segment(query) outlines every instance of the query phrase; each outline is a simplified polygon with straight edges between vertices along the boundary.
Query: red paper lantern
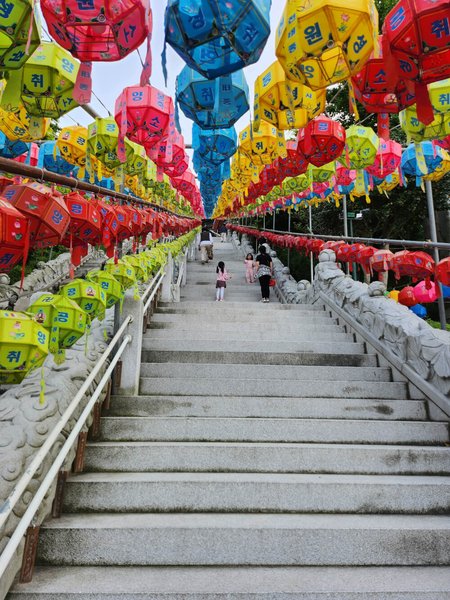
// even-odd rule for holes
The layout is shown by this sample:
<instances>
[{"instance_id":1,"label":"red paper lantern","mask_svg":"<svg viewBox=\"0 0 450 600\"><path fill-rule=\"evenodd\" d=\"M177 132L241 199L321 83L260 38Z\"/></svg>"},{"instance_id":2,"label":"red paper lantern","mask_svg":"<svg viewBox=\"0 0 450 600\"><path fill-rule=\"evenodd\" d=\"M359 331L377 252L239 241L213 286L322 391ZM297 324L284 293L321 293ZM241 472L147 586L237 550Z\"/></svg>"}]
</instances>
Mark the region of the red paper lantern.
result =
<instances>
[{"instance_id":1,"label":"red paper lantern","mask_svg":"<svg viewBox=\"0 0 450 600\"><path fill-rule=\"evenodd\" d=\"M276 185L277 185L283 181L286 177L296 177L306 172L309 164L309 162L303 153L297 141L288 141L286 144L286 158L278 158L273 164L274 168L279 174L280 181Z\"/></svg>"},{"instance_id":2,"label":"red paper lantern","mask_svg":"<svg viewBox=\"0 0 450 600\"><path fill-rule=\"evenodd\" d=\"M402 145L392 140L380 140L380 144L373 164L367 167L366 170L369 174L380 179L383 179L394 172L400 164L402 155Z\"/></svg>"},{"instance_id":3,"label":"red paper lantern","mask_svg":"<svg viewBox=\"0 0 450 600\"><path fill-rule=\"evenodd\" d=\"M372 260L374 255L377 251L377 249L371 246L367 246L363 245L357 253L356 252L355 260L362 268L365 274L368 275L372 274Z\"/></svg>"},{"instance_id":4,"label":"red paper lantern","mask_svg":"<svg viewBox=\"0 0 450 600\"><path fill-rule=\"evenodd\" d=\"M101 214L95 202L89 200L77 192L73 192L65 196L65 202L70 214L70 222L67 234L87 245L88 243L94 245L100 243L102 236L102 219Z\"/></svg>"},{"instance_id":5,"label":"red paper lantern","mask_svg":"<svg viewBox=\"0 0 450 600\"><path fill-rule=\"evenodd\" d=\"M43 248L58 245L63 238L69 226L70 216L62 195L39 183L28 183L17 185L11 185L4 190L3 197L19 210L29 221L30 246L36 248Z\"/></svg>"},{"instance_id":6,"label":"red paper lantern","mask_svg":"<svg viewBox=\"0 0 450 600\"><path fill-rule=\"evenodd\" d=\"M158 150L157 156L151 156L161 170L170 177L181 177L187 169L189 165L189 160L186 154L185 147L184 138L179 132L175 130L172 135L164 139L153 148Z\"/></svg>"},{"instance_id":7,"label":"red paper lantern","mask_svg":"<svg viewBox=\"0 0 450 600\"><path fill-rule=\"evenodd\" d=\"M123 139L126 135L130 140L144 146L148 152L169 133L169 126L173 117L174 108L172 98L150 85L134 86L126 87L116 101L115 110L115 118L119 128L119 150L121 158L125 163L125 150L122 146Z\"/></svg>"},{"instance_id":8,"label":"red paper lantern","mask_svg":"<svg viewBox=\"0 0 450 600\"><path fill-rule=\"evenodd\" d=\"M323 115L320 115L309 122L305 128L299 131L298 140L298 144L300 149L306 158L314 166L319 167L331 162L340 157L345 147L346 137L346 133L344 127L337 121L335 121Z\"/></svg>"},{"instance_id":9,"label":"red paper lantern","mask_svg":"<svg viewBox=\"0 0 450 600\"><path fill-rule=\"evenodd\" d=\"M435 140L434 143L444 149L448 151L450 151L450 135L445 138L441 140Z\"/></svg>"},{"instance_id":10,"label":"red paper lantern","mask_svg":"<svg viewBox=\"0 0 450 600\"><path fill-rule=\"evenodd\" d=\"M347 187L348 186L355 182L357 175L357 171L340 165L336 169L336 184Z\"/></svg>"},{"instance_id":11,"label":"red paper lantern","mask_svg":"<svg viewBox=\"0 0 450 600\"><path fill-rule=\"evenodd\" d=\"M445 286L450 286L450 256L439 261L439 262L436 266L435 274L436 272L436 278L439 282Z\"/></svg>"},{"instance_id":12,"label":"red paper lantern","mask_svg":"<svg viewBox=\"0 0 450 600\"><path fill-rule=\"evenodd\" d=\"M398 302L403 305L409 307L413 306L418 303L414 292L414 288L410 286L407 286L400 291L398 297Z\"/></svg>"},{"instance_id":13,"label":"red paper lantern","mask_svg":"<svg viewBox=\"0 0 450 600\"><path fill-rule=\"evenodd\" d=\"M385 272L389 270L391 261L394 255L390 250L382 249L376 251L373 255L371 261L371 266L374 271L381 273ZM381 274L380 277L381 280Z\"/></svg>"},{"instance_id":14,"label":"red paper lantern","mask_svg":"<svg viewBox=\"0 0 450 600\"><path fill-rule=\"evenodd\" d=\"M149 0L123 0L116 2L105 0L41 0L41 6L43 14L48 26L48 31L58 44L67 50L82 62L101 61L116 61L123 58L140 46L151 33L152 27L150 5Z\"/></svg>"},{"instance_id":15,"label":"red paper lantern","mask_svg":"<svg viewBox=\"0 0 450 600\"><path fill-rule=\"evenodd\" d=\"M0 272L8 272L13 266L19 262L27 251L28 241L28 227L27 218L23 215L17 209L4 199L0 198Z\"/></svg>"},{"instance_id":16,"label":"red paper lantern","mask_svg":"<svg viewBox=\"0 0 450 600\"><path fill-rule=\"evenodd\" d=\"M403 276L408 276L412 277L414 282L420 279L425 279L429 282L430 277L434 274L435 267L435 263L429 254L421 251L417 251L413 252L405 250L394 254L390 262L390 269L394 271L395 278L398 279Z\"/></svg>"},{"instance_id":17,"label":"red paper lantern","mask_svg":"<svg viewBox=\"0 0 450 600\"><path fill-rule=\"evenodd\" d=\"M430 124L434 118L433 111L427 89L427 84L450 77L450 0L400 0L388 14L383 25L383 54L386 60L386 71L388 75L394 74L391 80L404 80L411 92L415 93L418 116L419 120L426 124Z\"/></svg>"}]
</instances>

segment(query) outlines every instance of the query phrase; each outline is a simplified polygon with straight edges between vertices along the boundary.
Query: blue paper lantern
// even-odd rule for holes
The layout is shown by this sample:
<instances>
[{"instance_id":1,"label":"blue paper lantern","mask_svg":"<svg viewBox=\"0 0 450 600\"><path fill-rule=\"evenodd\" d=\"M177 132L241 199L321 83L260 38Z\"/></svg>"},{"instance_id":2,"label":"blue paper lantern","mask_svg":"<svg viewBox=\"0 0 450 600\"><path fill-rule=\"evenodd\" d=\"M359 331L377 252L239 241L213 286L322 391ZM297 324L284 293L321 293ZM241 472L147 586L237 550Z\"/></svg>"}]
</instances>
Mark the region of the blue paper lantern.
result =
<instances>
[{"instance_id":1,"label":"blue paper lantern","mask_svg":"<svg viewBox=\"0 0 450 600\"><path fill-rule=\"evenodd\" d=\"M66 176L72 174L75 170L74 166L63 158L56 144L56 141L47 141L40 145L39 152L38 167L56 173Z\"/></svg>"},{"instance_id":2,"label":"blue paper lantern","mask_svg":"<svg viewBox=\"0 0 450 600\"><path fill-rule=\"evenodd\" d=\"M166 40L188 65L209 79L235 72L258 61L270 34L270 16L271 0L168 0L165 16L165 34Z\"/></svg>"},{"instance_id":3,"label":"blue paper lantern","mask_svg":"<svg viewBox=\"0 0 450 600\"><path fill-rule=\"evenodd\" d=\"M13 159L29 151L30 147L30 143L26 143L20 140L11 140L2 132L0 132L0 156L9 159Z\"/></svg>"},{"instance_id":4,"label":"blue paper lantern","mask_svg":"<svg viewBox=\"0 0 450 600\"><path fill-rule=\"evenodd\" d=\"M418 144L411 143L402 154L401 168L406 176L414 176L416 179L416 185L420 187L423 176L433 173L443 160L443 156L442 149L438 146L434 145L431 141L425 141Z\"/></svg>"},{"instance_id":5,"label":"blue paper lantern","mask_svg":"<svg viewBox=\"0 0 450 600\"><path fill-rule=\"evenodd\" d=\"M176 86L176 100L187 118L192 119L201 129L224 129L232 127L237 120L249 110L249 104L248 100L249 90L245 77L242 71L218 78L214 81L210 81L189 67L184 67L177 79Z\"/></svg>"},{"instance_id":6,"label":"blue paper lantern","mask_svg":"<svg viewBox=\"0 0 450 600\"><path fill-rule=\"evenodd\" d=\"M416 304L416 305L409 307L409 310L419 317L423 319L426 318L427 314L427 310L424 306L420 304Z\"/></svg>"},{"instance_id":7,"label":"blue paper lantern","mask_svg":"<svg viewBox=\"0 0 450 600\"><path fill-rule=\"evenodd\" d=\"M226 129L208 130L203 130L197 124L193 124L193 140L192 144L194 149L201 157L204 161L213 165L219 165L234 155L237 149L237 135L234 127Z\"/></svg>"},{"instance_id":8,"label":"blue paper lantern","mask_svg":"<svg viewBox=\"0 0 450 600\"><path fill-rule=\"evenodd\" d=\"M443 298L450 298L450 286L446 286L441 284L442 294Z\"/></svg>"}]
</instances>

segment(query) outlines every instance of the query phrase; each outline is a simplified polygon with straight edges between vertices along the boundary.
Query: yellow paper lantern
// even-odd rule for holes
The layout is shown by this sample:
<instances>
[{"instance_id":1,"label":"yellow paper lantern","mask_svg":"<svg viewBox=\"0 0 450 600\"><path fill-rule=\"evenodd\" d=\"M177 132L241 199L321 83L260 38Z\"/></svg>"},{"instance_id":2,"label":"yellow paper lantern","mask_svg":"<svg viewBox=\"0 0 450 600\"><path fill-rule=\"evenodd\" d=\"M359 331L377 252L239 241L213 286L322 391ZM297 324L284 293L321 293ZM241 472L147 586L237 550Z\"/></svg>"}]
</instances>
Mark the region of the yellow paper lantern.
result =
<instances>
[{"instance_id":1,"label":"yellow paper lantern","mask_svg":"<svg viewBox=\"0 0 450 600\"><path fill-rule=\"evenodd\" d=\"M254 166L262 166L271 164L277 157L286 157L286 147L284 133L280 131L272 125L262 120L259 132L252 132L250 125L242 131L239 136L239 146L240 152L246 156Z\"/></svg>"},{"instance_id":2,"label":"yellow paper lantern","mask_svg":"<svg viewBox=\"0 0 450 600\"><path fill-rule=\"evenodd\" d=\"M254 130L259 131L261 120L269 122L281 130L286 130L305 127L308 122L317 115L322 113L325 108L325 91L315 92L308 87L286 79L286 75L280 63L276 61L258 77L255 83L254 116Z\"/></svg>"},{"instance_id":3,"label":"yellow paper lantern","mask_svg":"<svg viewBox=\"0 0 450 600\"><path fill-rule=\"evenodd\" d=\"M357 73L377 48L378 16L373 0L315 0L288 0L276 34L276 54L289 79L305 84L314 89L321 89L331 84L340 82Z\"/></svg>"},{"instance_id":4,"label":"yellow paper lantern","mask_svg":"<svg viewBox=\"0 0 450 600\"><path fill-rule=\"evenodd\" d=\"M63 158L69 163L80 167L78 174L79 179L84 178L84 170L86 163L87 139L87 128L77 125L75 126L69 126L62 129L57 139L56 144Z\"/></svg>"},{"instance_id":5,"label":"yellow paper lantern","mask_svg":"<svg viewBox=\"0 0 450 600\"><path fill-rule=\"evenodd\" d=\"M51 121L51 119L32 116L29 115L23 105L19 105L14 111L6 110L0 107L0 130L11 140L20 140L24 142L30 142L39 140L45 137L49 129Z\"/></svg>"},{"instance_id":6,"label":"yellow paper lantern","mask_svg":"<svg viewBox=\"0 0 450 600\"><path fill-rule=\"evenodd\" d=\"M7 71L20 69L40 44L40 27L36 21L33 9L34 0L4 0L1 5L0 9L0 71ZM27 53L27 45L29 46Z\"/></svg>"}]
</instances>

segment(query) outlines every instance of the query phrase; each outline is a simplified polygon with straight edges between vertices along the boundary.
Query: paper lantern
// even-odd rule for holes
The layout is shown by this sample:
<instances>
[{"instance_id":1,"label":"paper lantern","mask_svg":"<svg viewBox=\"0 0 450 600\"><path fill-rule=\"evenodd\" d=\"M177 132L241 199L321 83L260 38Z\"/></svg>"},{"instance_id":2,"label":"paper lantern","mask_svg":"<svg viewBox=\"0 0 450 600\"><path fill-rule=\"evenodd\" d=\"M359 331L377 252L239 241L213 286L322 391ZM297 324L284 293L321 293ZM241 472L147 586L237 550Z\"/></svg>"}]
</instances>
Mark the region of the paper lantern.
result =
<instances>
[{"instance_id":1,"label":"paper lantern","mask_svg":"<svg viewBox=\"0 0 450 600\"><path fill-rule=\"evenodd\" d=\"M70 175L74 169L74 165L68 162L62 157L59 149L56 144L56 141L46 141L39 146L39 154L38 167L53 172L63 175Z\"/></svg>"},{"instance_id":2,"label":"paper lantern","mask_svg":"<svg viewBox=\"0 0 450 600\"><path fill-rule=\"evenodd\" d=\"M125 262L133 267L135 272L136 278L141 281L147 281L149 274L147 265L143 258L139 255L127 255L122 258Z\"/></svg>"},{"instance_id":3,"label":"paper lantern","mask_svg":"<svg viewBox=\"0 0 450 600\"><path fill-rule=\"evenodd\" d=\"M412 286L407 286L400 291L398 297L398 302L403 305L409 307L413 306L417 304L419 300L415 295L415 288L411 287Z\"/></svg>"},{"instance_id":4,"label":"paper lantern","mask_svg":"<svg viewBox=\"0 0 450 600\"><path fill-rule=\"evenodd\" d=\"M96 283L99 285L106 295L106 309L110 308L123 298L123 288L119 281L110 273L104 270L92 270L87 273L87 279Z\"/></svg>"},{"instance_id":5,"label":"paper lantern","mask_svg":"<svg viewBox=\"0 0 450 600\"><path fill-rule=\"evenodd\" d=\"M450 0L400 0L388 14L383 25L383 47L386 60L387 72L391 77L406 81L415 94L419 113L419 119L428 125L433 119L432 110L427 89L428 84L450 77Z\"/></svg>"},{"instance_id":6,"label":"paper lantern","mask_svg":"<svg viewBox=\"0 0 450 600\"><path fill-rule=\"evenodd\" d=\"M16 264L21 260L25 252L25 259L26 259L28 240L28 223L25 216L4 199L0 198L0 272L7 272Z\"/></svg>"},{"instance_id":7,"label":"paper lantern","mask_svg":"<svg viewBox=\"0 0 450 600\"><path fill-rule=\"evenodd\" d=\"M126 158L123 143L123 139L126 135L130 140L144 146L147 150L157 143L167 134L170 122L173 117L173 102L171 98L149 84L144 86L131 86L124 89L116 101L115 106L115 119L119 127L119 142L118 151L119 157L124 163Z\"/></svg>"},{"instance_id":8,"label":"paper lantern","mask_svg":"<svg viewBox=\"0 0 450 600\"><path fill-rule=\"evenodd\" d=\"M194 151L200 155L205 161L214 165L219 165L227 159L234 155L237 149L237 135L234 127L224 129L208 130L204 130L194 123L192 133L192 144Z\"/></svg>"},{"instance_id":9,"label":"paper lantern","mask_svg":"<svg viewBox=\"0 0 450 600\"><path fill-rule=\"evenodd\" d=\"M35 248L41 248L58 245L66 232L70 221L70 215L62 196L57 192L52 192L50 188L38 183L29 183L17 185L11 185L4 190L3 197L22 213L29 220L30 245Z\"/></svg>"},{"instance_id":10,"label":"paper lantern","mask_svg":"<svg viewBox=\"0 0 450 600\"><path fill-rule=\"evenodd\" d=\"M373 163L371 166L366 167L366 172L378 178L382 179L395 172L400 164L402 155L402 149L401 144L392 140L380 140L380 144Z\"/></svg>"},{"instance_id":11,"label":"paper lantern","mask_svg":"<svg viewBox=\"0 0 450 600\"><path fill-rule=\"evenodd\" d=\"M425 319L427 316L427 309L423 306L421 304L417 304L408 308L413 313L420 318Z\"/></svg>"},{"instance_id":12,"label":"paper lantern","mask_svg":"<svg viewBox=\"0 0 450 600\"><path fill-rule=\"evenodd\" d=\"M319 167L315 167L311 165L308 168L312 181L318 183L323 183L328 181L332 178L336 171L336 163L332 162L327 164L326 164Z\"/></svg>"},{"instance_id":13,"label":"paper lantern","mask_svg":"<svg viewBox=\"0 0 450 600\"><path fill-rule=\"evenodd\" d=\"M398 279L403 276L411 276L414 282L420 279L426 279L428 286L430 278L434 273L435 263L429 254L421 251L415 251L413 252L405 250L394 254L390 261L390 269L394 271L395 278Z\"/></svg>"},{"instance_id":14,"label":"paper lantern","mask_svg":"<svg viewBox=\"0 0 450 600\"><path fill-rule=\"evenodd\" d=\"M89 161L91 156L95 156L100 162L110 169L115 169L121 165L117 152L118 151L119 128L113 116L104 118L96 118L95 121L88 126L87 139L87 161Z\"/></svg>"},{"instance_id":15,"label":"paper lantern","mask_svg":"<svg viewBox=\"0 0 450 600\"><path fill-rule=\"evenodd\" d=\"M2 6L0 25L0 71L7 71L20 69L40 44L40 29L36 22L33 7L33 2L29 0L14 0L14 2L9 2L5 1Z\"/></svg>"},{"instance_id":16,"label":"paper lantern","mask_svg":"<svg viewBox=\"0 0 450 600\"><path fill-rule=\"evenodd\" d=\"M442 259L437 263L436 268L436 278L442 285L446 286L450 286L450 257Z\"/></svg>"},{"instance_id":17,"label":"paper lantern","mask_svg":"<svg viewBox=\"0 0 450 600\"><path fill-rule=\"evenodd\" d=\"M32 369L41 366L48 354L48 347L49 335L47 331L29 316L23 313L6 311L2 310L0 314L0 383L7 384L20 383Z\"/></svg>"},{"instance_id":18,"label":"paper lantern","mask_svg":"<svg viewBox=\"0 0 450 600\"><path fill-rule=\"evenodd\" d=\"M362 246L357 252L354 258L355 262L360 264L365 274L368 275L372 274L372 262L374 254L377 252L377 249L371 246L366 246L362 245Z\"/></svg>"},{"instance_id":19,"label":"paper lantern","mask_svg":"<svg viewBox=\"0 0 450 600\"><path fill-rule=\"evenodd\" d=\"M50 34L59 44L82 62L99 61L116 61L122 59L142 44L151 32L151 14L149 0L124 0L118 4L101 0L78 1L74 0L41 0L41 7Z\"/></svg>"},{"instance_id":20,"label":"paper lantern","mask_svg":"<svg viewBox=\"0 0 450 600\"><path fill-rule=\"evenodd\" d=\"M308 85L313 89L322 89L331 84L341 82L359 71L368 59L377 45L378 17L374 3L370 0L355 0L349 4L338 0L321 0L301 3L292 0L287 2L276 36L276 54L289 79Z\"/></svg>"},{"instance_id":21,"label":"paper lantern","mask_svg":"<svg viewBox=\"0 0 450 600\"><path fill-rule=\"evenodd\" d=\"M382 273L386 272L390 269L390 265L394 254L389 250L385 249L381 249L376 251L373 255L370 263L373 270L380 273L380 280L382 280Z\"/></svg>"},{"instance_id":22,"label":"paper lantern","mask_svg":"<svg viewBox=\"0 0 450 600\"><path fill-rule=\"evenodd\" d=\"M134 267L120 258L117 262L110 260L106 263L105 267L105 271L112 275L121 285L124 290L129 288L136 284L136 273Z\"/></svg>"},{"instance_id":23,"label":"paper lantern","mask_svg":"<svg viewBox=\"0 0 450 600\"><path fill-rule=\"evenodd\" d=\"M439 291L437 285L433 282L421 281L414 286L414 294L416 298L418 303L431 303L435 301L439 295Z\"/></svg>"},{"instance_id":24,"label":"paper lantern","mask_svg":"<svg viewBox=\"0 0 450 600\"><path fill-rule=\"evenodd\" d=\"M207 79L189 67L184 67L176 79L176 100L186 117L192 120L203 129L218 129L232 127L249 109L248 97L249 91L243 70L228 76L224 76L212 81Z\"/></svg>"},{"instance_id":25,"label":"paper lantern","mask_svg":"<svg viewBox=\"0 0 450 600\"><path fill-rule=\"evenodd\" d=\"M424 140L433 140L437 138L444 138L450 134L450 112L442 114L435 113L432 121L427 126L419 120L416 108L416 104L400 112L400 124L403 130L407 135L408 142L420 142ZM449 89L449 95L450 93L450 86Z\"/></svg>"},{"instance_id":26,"label":"paper lantern","mask_svg":"<svg viewBox=\"0 0 450 600\"><path fill-rule=\"evenodd\" d=\"M73 346L85 333L88 326L88 315L77 303L61 295L43 293L26 311L32 315L36 322L49 331L49 352L59 355L59 359L64 359L64 354L59 353L59 351Z\"/></svg>"},{"instance_id":27,"label":"paper lantern","mask_svg":"<svg viewBox=\"0 0 450 600\"><path fill-rule=\"evenodd\" d=\"M20 140L24 142L30 142L44 138L49 129L51 120L46 118L30 116L27 112L21 103L18 107L16 104L13 110L11 106L0 108L0 130L5 133L9 139L13 141Z\"/></svg>"},{"instance_id":28,"label":"paper lantern","mask_svg":"<svg viewBox=\"0 0 450 600\"><path fill-rule=\"evenodd\" d=\"M345 164L348 157L348 162L347 166L353 169L361 170L374 164L379 147L380 140L372 128L357 125L353 125L346 131L346 148L340 159L341 164Z\"/></svg>"},{"instance_id":29,"label":"paper lantern","mask_svg":"<svg viewBox=\"0 0 450 600\"><path fill-rule=\"evenodd\" d=\"M250 132L250 125L239 134L239 144L240 152L247 156L253 165L267 165L272 163L274 159L280 156L286 156L286 150L284 133L279 131L273 126L263 121L258 132Z\"/></svg>"},{"instance_id":30,"label":"paper lantern","mask_svg":"<svg viewBox=\"0 0 450 600\"><path fill-rule=\"evenodd\" d=\"M189 162L186 156L184 138L175 128L173 133L154 146L155 152L151 157L161 170L170 176L177 177L181 176L186 170L188 167Z\"/></svg>"},{"instance_id":31,"label":"paper lantern","mask_svg":"<svg viewBox=\"0 0 450 600\"><path fill-rule=\"evenodd\" d=\"M401 163L401 169L406 176L414 176L416 179L416 185L420 186L423 176L434 172L437 167L442 163L443 159L442 149L428 141L424 141L419 144L411 144L403 151Z\"/></svg>"},{"instance_id":32,"label":"paper lantern","mask_svg":"<svg viewBox=\"0 0 450 600\"><path fill-rule=\"evenodd\" d=\"M435 144L444 149L448 151L450 151L450 135L449 135L443 139L439 140L435 140Z\"/></svg>"},{"instance_id":33,"label":"paper lantern","mask_svg":"<svg viewBox=\"0 0 450 600\"><path fill-rule=\"evenodd\" d=\"M254 110L254 120L253 124L255 132L259 129L261 120L267 121L281 130L287 130L305 127L314 116L320 114L325 108L325 91L315 92L304 85L287 80L286 75L280 63L276 61L258 77L255 83Z\"/></svg>"},{"instance_id":34,"label":"paper lantern","mask_svg":"<svg viewBox=\"0 0 450 600\"><path fill-rule=\"evenodd\" d=\"M13 160L33 167L37 166L39 157L39 146L35 142L31 142L27 151L24 153L14 158Z\"/></svg>"},{"instance_id":35,"label":"paper lantern","mask_svg":"<svg viewBox=\"0 0 450 600\"><path fill-rule=\"evenodd\" d=\"M352 169L348 169L347 167L340 165L336 166L336 183L340 186L347 187L354 183L356 178L357 174L356 170Z\"/></svg>"},{"instance_id":36,"label":"paper lantern","mask_svg":"<svg viewBox=\"0 0 450 600\"><path fill-rule=\"evenodd\" d=\"M293 178L288 178L283 181L282 188L282 192L285 194L300 193L306 190L310 187L312 183L310 171L306 173L301 175Z\"/></svg>"},{"instance_id":37,"label":"paper lantern","mask_svg":"<svg viewBox=\"0 0 450 600\"><path fill-rule=\"evenodd\" d=\"M62 129L59 135L56 143L62 157L68 162L84 169L86 162L87 140L87 128L79 126L69 126Z\"/></svg>"},{"instance_id":38,"label":"paper lantern","mask_svg":"<svg viewBox=\"0 0 450 600\"><path fill-rule=\"evenodd\" d=\"M73 58L71 54L56 44L49 42L43 42L25 64L23 68L21 80L21 99L27 111L30 115L57 119L73 109L78 105L73 97L74 88L79 68L79 61Z\"/></svg>"},{"instance_id":39,"label":"paper lantern","mask_svg":"<svg viewBox=\"0 0 450 600\"><path fill-rule=\"evenodd\" d=\"M0 156L5 158L12 159L21 155L28 152L30 145L26 143L19 140L12 140L8 139L4 133L0 131Z\"/></svg>"},{"instance_id":40,"label":"paper lantern","mask_svg":"<svg viewBox=\"0 0 450 600\"><path fill-rule=\"evenodd\" d=\"M81 279L75 279L62 287L60 293L64 296L77 303L92 319L97 318L100 320L104 319L106 307L106 295L101 286L94 282Z\"/></svg>"},{"instance_id":41,"label":"paper lantern","mask_svg":"<svg viewBox=\"0 0 450 600\"><path fill-rule=\"evenodd\" d=\"M257 62L263 50L270 33L270 14L271 0L191 0L168 0L165 17L165 32L166 40L188 65L209 79L237 71L250 64Z\"/></svg>"},{"instance_id":42,"label":"paper lantern","mask_svg":"<svg viewBox=\"0 0 450 600\"><path fill-rule=\"evenodd\" d=\"M341 155L344 149L346 140L346 134L345 130L341 124L323 115L313 119L304 129L299 132L298 141L300 147L304 155L312 165L319 167L335 160Z\"/></svg>"},{"instance_id":43,"label":"paper lantern","mask_svg":"<svg viewBox=\"0 0 450 600\"><path fill-rule=\"evenodd\" d=\"M277 158L274 163L274 169L279 175L282 181L286 177L295 177L303 173L305 173L308 167L308 160L304 155L300 146L296 141L286 141L286 156ZM265 168L271 168L269 166Z\"/></svg>"},{"instance_id":44,"label":"paper lantern","mask_svg":"<svg viewBox=\"0 0 450 600\"><path fill-rule=\"evenodd\" d=\"M102 238L102 221L101 214L95 203L89 200L77 192L73 192L65 196L65 202L70 214L70 224L67 233L66 243L69 245L83 245L87 247L87 243L95 245L100 243ZM79 265L72 261L75 266Z\"/></svg>"},{"instance_id":45,"label":"paper lantern","mask_svg":"<svg viewBox=\"0 0 450 600\"><path fill-rule=\"evenodd\" d=\"M397 290L393 290L388 293L388 297L396 302L398 302L399 297L399 293L401 293Z\"/></svg>"}]
</instances>

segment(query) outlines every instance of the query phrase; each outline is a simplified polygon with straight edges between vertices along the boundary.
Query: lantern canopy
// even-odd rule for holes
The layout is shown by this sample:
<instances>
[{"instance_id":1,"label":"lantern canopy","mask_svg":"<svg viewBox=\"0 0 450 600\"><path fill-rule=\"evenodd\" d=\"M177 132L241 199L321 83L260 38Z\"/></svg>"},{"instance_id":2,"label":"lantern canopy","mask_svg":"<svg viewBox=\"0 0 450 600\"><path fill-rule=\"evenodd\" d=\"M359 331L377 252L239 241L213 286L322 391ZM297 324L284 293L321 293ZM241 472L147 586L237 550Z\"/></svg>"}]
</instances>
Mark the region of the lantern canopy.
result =
<instances>
[{"instance_id":1,"label":"lantern canopy","mask_svg":"<svg viewBox=\"0 0 450 600\"><path fill-rule=\"evenodd\" d=\"M19 69L25 64L31 54L36 50L40 43L40 31L35 19L32 0L14 0L14 2L3 2L0 17L0 71L7 71ZM29 47L27 52L27 44Z\"/></svg>"},{"instance_id":2,"label":"lantern canopy","mask_svg":"<svg viewBox=\"0 0 450 600\"><path fill-rule=\"evenodd\" d=\"M310 120L325 110L325 90L316 92L301 84L288 80L280 63L276 61L258 77L255 83L254 112L254 130L258 130L261 119L275 125L278 129L283 130L305 127Z\"/></svg>"},{"instance_id":3,"label":"lantern canopy","mask_svg":"<svg viewBox=\"0 0 450 600\"><path fill-rule=\"evenodd\" d=\"M12 384L21 382L32 369L42 365L48 353L49 334L46 330L29 316L23 313L17 312L2 311L0 315L0 383Z\"/></svg>"},{"instance_id":4,"label":"lantern canopy","mask_svg":"<svg viewBox=\"0 0 450 600\"><path fill-rule=\"evenodd\" d=\"M433 119L432 109L427 90L427 84L450 77L450 0L400 0L387 15L383 25L383 43L388 73L393 78L404 80L415 93L419 114L419 119L428 125Z\"/></svg>"},{"instance_id":5,"label":"lantern canopy","mask_svg":"<svg viewBox=\"0 0 450 600\"><path fill-rule=\"evenodd\" d=\"M21 84L21 96L23 104L30 115L53 118L57 119L77 106L73 96L74 88L79 68L79 62L71 56L71 54L54 43L44 41L24 65Z\"/></svg>"},{"instance_id":6,"label":"lantern canopy","mask_svg":"<svg viewBox=\"0 0 450 600\"><path fill-rule=\"evenodd\" d=\"M176 100L186 117L192 120L203 129L217 129L230 127L249 110L248 96L249 92L243 70L228 76L220 77L213 81L207 79L189 67L184 67L176 79Z\"/></svg>"},{"instance_id":7,"label":"lantern canopy","mask_svg":"<svg viewBox=\"0 0 450 600\"><path fill-rule=\"evenodd\" d=\"M250 64L257 62L263 50L270 33L270 14L271 0L168 0L165 16L165 39L189 66L209 79L237 71Z\"/></svg>"},{"instance_id":8,"label":"lantern canopy","mask_svg":"<svg viewBox=\"0 0 450 600\"><path fill-rule=\"evenodd\" d=\"M58 192L52 192L51 189L39 183L26 183L28 184L12 185L7 187L3 193L3 197L20 211L29 220L30 236L31 247L41 248L58 245L66 232L70 221L70 215L62 197Z\"/></svg>"},{"instance_id":9,"label":"lantern canopy","mask_svg":"<svg viewBox=\"0 0 450 600\"><path fill-rule=\"evenodd\" d=\"M93 0L81 2L76 0L41 0L41 7L50 34L57 42L61 46L82 62L101 61L116 61L122 59L142 44L151 32L151 17L149 0L125 0L115 3L105 0Z\"/></svg>"},{"instance_id":10,"label":"lantern canopy","mask_svg":"<svg viewBox=\"0 0 450 600\"><path fill-rule=\"evenodd\" d=\"M3 103L4 96L2 100L2 108L0 108L0 128L7 136L12 141L20 140L24 142L30 142L44 138L50 126L50 119L46 118L31 116L28 114L25 108L21 103L17 106L5 105Z\"/></svg>"},{"instance_id":11,"label":"lantern canopy","mask_svg":"<svg viewBox=\"0 0 450 600\"><path fill-rule=\"evenodd\" d=\"M321 89L333 83L338 83L357 73L369 58L377 44L378 26L378 16L373 0L354 0L350 3L343 0L319 0L315 2L300 2L293 0L288 1L277 31L276 40L276 54L289 79L308 85L313 89Z\"/></svg>"}]
</instances>

